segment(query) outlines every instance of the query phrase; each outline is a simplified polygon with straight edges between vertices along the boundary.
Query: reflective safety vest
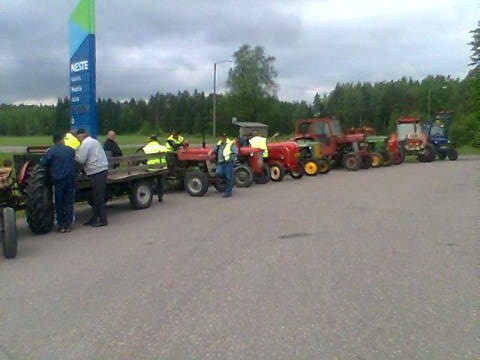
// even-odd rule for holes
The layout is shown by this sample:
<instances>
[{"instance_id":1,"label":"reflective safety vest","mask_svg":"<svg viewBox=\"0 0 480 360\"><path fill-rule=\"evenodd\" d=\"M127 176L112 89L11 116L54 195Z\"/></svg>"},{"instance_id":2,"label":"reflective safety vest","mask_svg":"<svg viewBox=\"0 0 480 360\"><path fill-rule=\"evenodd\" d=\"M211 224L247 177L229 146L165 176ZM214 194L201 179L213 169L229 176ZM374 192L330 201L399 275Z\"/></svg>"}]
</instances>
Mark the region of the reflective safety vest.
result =
<instances>
[{"instance_id":1,"label":"reflective safety vest","mask_svg":"<svg viewBox=\"0 0 480 360\"><path fill-rule=\"evenodd\" d=\"M150 154L163 153L167 151L166 147L161 145L156 141L152 141L143 147L144 154ZM158 164L162 164L163 166L167 166L165 156L163 156L159 158L151 158L147 160L147 164L149 165Z\"/></svg>"},{"instance_id":2,"label":"reflective safety vest","mask_svg":"<svg viewBox=\"0 0 480 360\"><path fill-rule=\"evenodd\" d=\"M184 138L180 135L179 134L178 139L176 139L172 136L174 135L170 135L167 139L166 148L167 146L167 151L174 152L172 151L176 151L171 145L169 142L169 141L173 141L176 145L180 145L184 142Z\"/></svg>"},{"instance_id":3,"label":"reflective safety vest","mask_svg":"<svg viewBox=\"0 0 480 360\"><path fill-rule=\"evenodd\" d=\"M223 156L225 160L226 161L230 161L232 151L231 150L232 145L234 145L234 141L227 138L225 146L223 150ZM221 139L217 144L219 147L222 143L222 142Z\"/></svg>"},{"instance_id":4,"label":"reflective safety vest","mask_svg":"<svg viewBox=\"0 0 480 360\"><path fill-rule=\"evenodd\" d=\"M69 132L65 133L64 142L65 145L70 147L75 150L79 147L81 143L80 142L74 135Z\"/></svg>"},{"instance_id":5,"label":"reflective safety vest","mask_svg":"<svg viewBox=\"0 0 480 360\"><path fill-rule=\"evenodd\" d=\"M250 146L253 148L258 148L263 150L263 157L266 158L268 157L268 153L267 142L266 138L258 136L255 136L249 140Z\"/></svg>"}]
</instances>

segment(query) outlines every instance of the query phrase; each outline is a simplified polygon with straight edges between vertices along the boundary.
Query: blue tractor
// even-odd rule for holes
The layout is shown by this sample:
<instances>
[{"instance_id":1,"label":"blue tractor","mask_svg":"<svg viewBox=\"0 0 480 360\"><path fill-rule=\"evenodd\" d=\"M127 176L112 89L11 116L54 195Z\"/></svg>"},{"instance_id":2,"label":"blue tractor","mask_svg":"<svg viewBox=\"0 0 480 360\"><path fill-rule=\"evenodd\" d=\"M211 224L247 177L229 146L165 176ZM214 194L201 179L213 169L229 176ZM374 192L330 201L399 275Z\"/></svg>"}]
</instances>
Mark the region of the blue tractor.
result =
<instances>
[{"instance_id":1,"label":"blue tractor","mask_svg":"<svg viewBox=\"0 0 480 360\"><path fill-rule=\"evenodd\" d=\"M457 151L451 142L448 138L448 130L453 121L453 112L442 111L434 114L433 118L424 126L428 137L428 142L433 144L436 149L436 153L439 160L445 160L448 156L448 159L453 161L458 159L458 155Z\"/></svg>"}]
</instances>

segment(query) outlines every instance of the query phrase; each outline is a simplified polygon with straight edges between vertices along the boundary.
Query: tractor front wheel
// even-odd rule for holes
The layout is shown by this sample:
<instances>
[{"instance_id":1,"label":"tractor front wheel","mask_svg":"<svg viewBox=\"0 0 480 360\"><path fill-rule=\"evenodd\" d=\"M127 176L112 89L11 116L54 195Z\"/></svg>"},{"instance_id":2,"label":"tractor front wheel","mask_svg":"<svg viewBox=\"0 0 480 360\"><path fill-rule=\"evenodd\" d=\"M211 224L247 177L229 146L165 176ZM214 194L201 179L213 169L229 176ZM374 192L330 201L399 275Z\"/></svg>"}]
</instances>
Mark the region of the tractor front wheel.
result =
<instances>
[{"instance_id":1,"label":"tractor front wheel","mask_svg":"<svg viewBox=\"0 0 480 360\"><path fill-rule=\"evenodd\" d=\"M273 162L270 166L270 177L272 181L274 181L279 182L283 180L285 173L285 169L283 165L281 163L277 162Z\"/></svg>"},{"instance_id":2,"label":"tractor front wheel","mask_svg":"<svg viewBox=\"0 0 480 360\"><path fill-rule=\"evenodd\" d=\"M186 189L190 195L196 197L200 197L204 195L208 190L209 184L209 180L207 174L202 171L198 170L193 170L186 175L184 182Z\"/></svg>"},{"instance_id":3,"label":"tractor front wheel","mask_svg":"<svg viewBox=\"0 0 480 360\"><path fill-rule=\"evenodd\" d=\"M307 176L316 176L319 170L320 166L320 164L318 160L314 159L309 159L304 162L303 167L304 171Z\"/></svg>"},{"instance_id":4,"label":"tractor front wheel","mask_svg":"<svg viewBox=\"0 0 480 360\"><path fill-rule=\"evenodd\" d=\"M1 209L0 221L2 242L3 251L5 258L10 259L16 257L17 251L17 238L16 219L16 215L14 209L9 207L4 207L6 208Z\"/></svg>"},{"instance_id":5,"label":"tractor front wheel","mask_svg":"<svg viewBox=\"0 0 480 360\"><path fill-rule=\"evenodd\" d=\"M379 153L374 152L370 154L371 160L372 160L371 165L372 168L377 168L381 167L384 163L384 159L382 155Z\"/></svg>"},{"instance_id":6,"label":"tractor front wheel","mask_svg":"<svg viewBox=\"0 0 480 360\"><path fill-rule=\"evenodd\" d=\"M33 234L44 234L49 232L53 229L54 219L53 194L52 187L48 182L48 175L47 170L38 164L31 172L26 184L25 193L25 213L27 223Z\"/></svg>"}]
</instances>

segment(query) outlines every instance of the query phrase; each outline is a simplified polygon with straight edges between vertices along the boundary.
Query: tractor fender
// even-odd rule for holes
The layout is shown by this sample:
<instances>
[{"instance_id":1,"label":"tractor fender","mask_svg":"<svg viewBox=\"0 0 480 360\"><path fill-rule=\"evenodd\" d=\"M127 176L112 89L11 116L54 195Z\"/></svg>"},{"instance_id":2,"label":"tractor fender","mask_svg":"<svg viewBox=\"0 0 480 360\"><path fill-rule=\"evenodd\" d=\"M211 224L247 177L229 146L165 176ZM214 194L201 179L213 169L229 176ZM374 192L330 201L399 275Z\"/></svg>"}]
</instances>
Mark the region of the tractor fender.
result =
<instances>
[{"instance_id":1,"label":"tractor fender","mask_svg":"<svg viewBox=\"0 0 480 360\"><path fill-rule=\"evenodd\" d=\"M21 167L19 173L17 177L17 182L20 186L21 185L24 183L27 172L28 169L30 165L30 161L26 161Z\"/></svg>"}]
</instances>

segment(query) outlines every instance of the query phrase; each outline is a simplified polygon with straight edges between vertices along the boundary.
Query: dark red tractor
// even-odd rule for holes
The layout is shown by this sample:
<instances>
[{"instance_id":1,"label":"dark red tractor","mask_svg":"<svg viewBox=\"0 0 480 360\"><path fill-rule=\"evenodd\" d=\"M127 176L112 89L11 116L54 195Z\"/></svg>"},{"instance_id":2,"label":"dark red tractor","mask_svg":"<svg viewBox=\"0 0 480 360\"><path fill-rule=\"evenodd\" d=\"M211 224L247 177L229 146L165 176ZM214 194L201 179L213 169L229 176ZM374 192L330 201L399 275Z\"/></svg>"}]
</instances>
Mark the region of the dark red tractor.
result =
<instances>
[{"instance_id":1,"label":"dark red tractor","mask_svg":"<svg viewBox=\"0 0 480 360\"><path fill-rule=\"evenodd\" d=\"M333 168L334 167L343 165L347 170L357 170L361 168L367 168L371 167L375 157L381 158L381 154L377 153L372 153L369 149L366 135L361 133L349 134L344 133L338 120L325 117L326 118L314 118L298 120L296 124L295 133L295 141L301 141L306 139L321 142L322 153L330 162Z\"/></svg>"}]
</instances>

